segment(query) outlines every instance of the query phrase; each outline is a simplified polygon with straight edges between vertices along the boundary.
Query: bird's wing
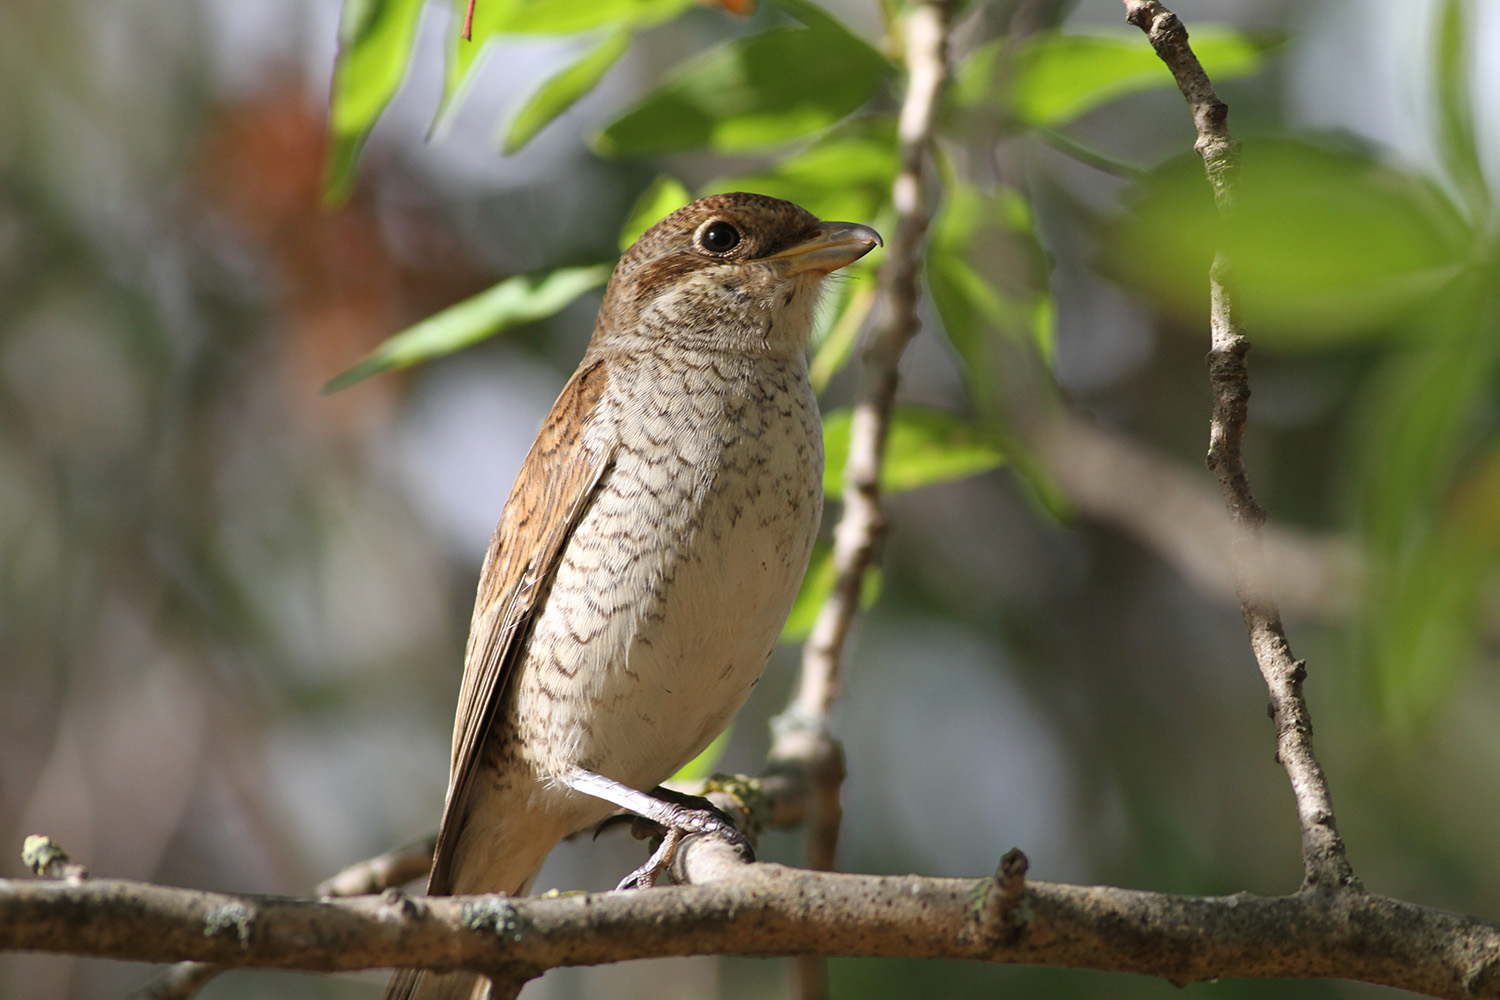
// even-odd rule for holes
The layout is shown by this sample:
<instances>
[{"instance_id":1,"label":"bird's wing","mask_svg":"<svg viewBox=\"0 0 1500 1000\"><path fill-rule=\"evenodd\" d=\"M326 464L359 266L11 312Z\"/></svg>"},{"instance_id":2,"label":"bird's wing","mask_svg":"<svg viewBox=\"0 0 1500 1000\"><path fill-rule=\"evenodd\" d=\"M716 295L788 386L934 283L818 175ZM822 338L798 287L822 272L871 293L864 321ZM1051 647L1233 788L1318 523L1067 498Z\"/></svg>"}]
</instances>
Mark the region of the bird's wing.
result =
<instances>
[{"instance_id":1,"label":"bird's wing","mask_svg":"<svg viewBox=\"0 0 1500 1000\"><path fill-rule=\"evenodd\" d=\"M429 882L430 895L450 892L450 867L464 820L468 790L481 763L483 741L490 730L504 690L525 645L540 595L545 593L558 562L558 556L596 492L611 463L613 449L584 447L584 438L608 379L607 365L601 360L582 366L564 388L527 455L485 557L467 648L454 734L451 778Z\"/></svg>"}]
</instances>

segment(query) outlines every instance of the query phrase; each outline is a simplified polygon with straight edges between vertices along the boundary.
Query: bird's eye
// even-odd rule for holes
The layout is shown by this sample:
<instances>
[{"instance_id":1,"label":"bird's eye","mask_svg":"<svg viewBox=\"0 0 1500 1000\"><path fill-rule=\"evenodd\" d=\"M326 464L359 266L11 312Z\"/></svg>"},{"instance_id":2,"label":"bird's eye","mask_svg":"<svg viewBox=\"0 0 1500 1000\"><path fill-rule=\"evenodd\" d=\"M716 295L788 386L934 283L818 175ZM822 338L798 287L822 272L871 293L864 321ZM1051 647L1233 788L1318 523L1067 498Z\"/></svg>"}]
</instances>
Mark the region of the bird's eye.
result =
<instances>
[{"instance_id":1,"label":"bird's eye","mask_svg":"<svg viewBox=\"0 0 1500 1000\"><path fill-rule=\"evenodd\" d=\"M728 222L716 221L705 228L700 234L699 243L705 249L714 253L725 253L734 248L741 241L741 235L737 228Z\"/></svg>"}]
</instances>

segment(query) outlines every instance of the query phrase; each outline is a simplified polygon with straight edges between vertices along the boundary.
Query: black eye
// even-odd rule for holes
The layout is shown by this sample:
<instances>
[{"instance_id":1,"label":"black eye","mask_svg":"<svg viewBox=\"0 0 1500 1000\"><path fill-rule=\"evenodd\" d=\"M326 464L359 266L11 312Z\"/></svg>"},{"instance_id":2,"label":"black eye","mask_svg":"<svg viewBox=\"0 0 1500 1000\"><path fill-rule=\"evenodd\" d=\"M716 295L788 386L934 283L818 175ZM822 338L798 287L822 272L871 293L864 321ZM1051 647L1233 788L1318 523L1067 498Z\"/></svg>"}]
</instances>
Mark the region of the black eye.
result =
<instances>
[{"instance_id":1,"label":"black eye","mask_svg":"<svg viewBox=\"0 0 1500 1000\"><path fill-rule=\"evenodd\" d=\"M699 242L703 248L715 253L724 253L734 248L742 240L739 232L731 223L717 220L704 229L700 235Z\"/></svg>"}]
</instances>

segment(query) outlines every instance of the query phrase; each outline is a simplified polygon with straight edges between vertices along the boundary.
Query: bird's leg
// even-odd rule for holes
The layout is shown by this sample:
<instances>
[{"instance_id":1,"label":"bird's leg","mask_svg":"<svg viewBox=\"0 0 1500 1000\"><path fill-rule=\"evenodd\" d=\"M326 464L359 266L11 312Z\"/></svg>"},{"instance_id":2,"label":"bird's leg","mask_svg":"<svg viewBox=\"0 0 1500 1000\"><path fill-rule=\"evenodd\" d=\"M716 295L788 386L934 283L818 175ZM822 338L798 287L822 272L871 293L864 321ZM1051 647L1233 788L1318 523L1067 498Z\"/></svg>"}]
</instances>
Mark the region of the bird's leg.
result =
<instances>
[{"instance_id":1,"label":"bird's leg","mask_svg":"<svg viewBox=\"0 0 1500 1000\"><path fill-rule=\"evenodd\" d=\"M648 794L588 770L574 769L560 780L570 788L611 803L660 826L664 832L662 843L643 866L628 875L617 888L648 888L656 884L662 872L669 867L684 837L699 834L718 836L733 846L748 860L753 860L753 850L748 839L725 814L706 799L677 792L658 786Z\"/></svg>"}]
</instances>

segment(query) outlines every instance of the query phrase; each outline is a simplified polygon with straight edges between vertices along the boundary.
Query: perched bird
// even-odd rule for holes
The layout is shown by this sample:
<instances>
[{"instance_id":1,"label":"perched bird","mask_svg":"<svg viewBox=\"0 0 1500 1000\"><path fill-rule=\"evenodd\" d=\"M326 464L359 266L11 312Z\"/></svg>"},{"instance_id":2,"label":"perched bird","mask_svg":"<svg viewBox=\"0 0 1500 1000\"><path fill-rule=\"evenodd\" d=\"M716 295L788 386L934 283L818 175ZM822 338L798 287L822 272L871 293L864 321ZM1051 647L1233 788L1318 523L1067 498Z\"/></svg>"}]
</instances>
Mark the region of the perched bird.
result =
<instances>
[{"instance_id":1,"label":"perched bird","mask_svg":"<svg viewBox=\"0 0 1500 1000\"><path fill-rule=\"evenodd\" d=\"M429 895L527 891L548 852L563 838L623 808L681 832L715 829L718 818L650 793L720 734L758 681L785 621L807 565L821 516L823 457L820 420L805 361L808 338L823 278L881 243L875 230L847 222L822 222L792 202L734 192L700 199L655 224L623 255L609 282L591 342L526 456L485 558L470 633L456 719L448 793L428 887ZM488 981L468 973L442 975L406 969L393 977L386 1000L485 997ZM626 883L650 884L649 868Z\"/></svg>"}]
</instances>

